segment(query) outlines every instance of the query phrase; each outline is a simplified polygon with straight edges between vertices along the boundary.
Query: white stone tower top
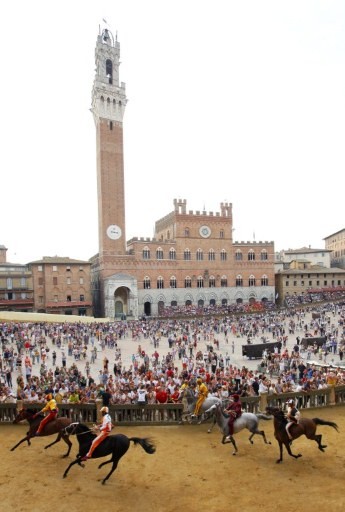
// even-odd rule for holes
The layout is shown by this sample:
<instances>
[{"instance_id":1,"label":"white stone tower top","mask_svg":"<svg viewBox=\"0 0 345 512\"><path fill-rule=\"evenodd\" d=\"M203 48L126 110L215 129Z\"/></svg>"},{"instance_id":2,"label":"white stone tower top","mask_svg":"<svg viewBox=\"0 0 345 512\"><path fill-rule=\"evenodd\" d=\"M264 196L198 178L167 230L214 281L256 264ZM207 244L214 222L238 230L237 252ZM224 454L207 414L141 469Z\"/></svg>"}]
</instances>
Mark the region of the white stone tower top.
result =
<instances>
[{"instance_id":1,"label":"white stone tower top","mask_svg":"<svg viewBox=\"0 0 345 512\"><path fill-rule=\"evenodd\" d=\"M125 86L123 82L119 83L120 49L120 43L113 36L110 30L106 28L98 34L95 52L96 75L95 75L92 93L92 106L91 110L94 116L95 123L97 124L100 118L106 119L112 121L122 122L127 101Z\"/></svg>"}]
</instances>

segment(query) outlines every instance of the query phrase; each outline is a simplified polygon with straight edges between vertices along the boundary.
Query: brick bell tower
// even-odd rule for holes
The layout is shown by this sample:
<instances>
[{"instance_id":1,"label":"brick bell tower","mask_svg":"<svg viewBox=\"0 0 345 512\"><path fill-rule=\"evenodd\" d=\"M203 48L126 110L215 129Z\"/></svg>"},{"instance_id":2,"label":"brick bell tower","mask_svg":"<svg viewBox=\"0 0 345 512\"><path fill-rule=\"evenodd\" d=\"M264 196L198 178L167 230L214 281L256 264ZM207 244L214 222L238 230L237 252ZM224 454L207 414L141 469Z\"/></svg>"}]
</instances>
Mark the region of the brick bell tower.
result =
<instances>
[{"instance_id":1,"label":"brick bell tower","mask_svg":"<svg viewBox=\"0 0 345 512\"><path fill-rule=\"evenodd\" d=\"M125 216L124 171L123 138L123 118L127 101L126 97L125 84L119 81L120 51L120 44L108 29L104 29L98 34L95 53L96 72L92 92L92 110L96 128L97 187L98 203L99 259L98 263L101 269L113 257L124 255L126 251Z\"/></svg>"},{"instance_id":2,"label":"brick bell tower","mask_svg":"<svg viewBox=\"0 0 345 512\"><path fill-rule=\"evenodd\" d=\"M124 176L123 131L123 118L127 101L126 97L125 84L119 81L120 51L120 44L113 36L110 29L99 30L95 51L95 76L92 91L92 110L96 129L96 149L99 251L91 260L91 283L94 315L98 317L113 316L115 295L113 289L109 290L107 279L117 273L122 261L126 256L125 209Z\"/></svg>"}]
</instances>

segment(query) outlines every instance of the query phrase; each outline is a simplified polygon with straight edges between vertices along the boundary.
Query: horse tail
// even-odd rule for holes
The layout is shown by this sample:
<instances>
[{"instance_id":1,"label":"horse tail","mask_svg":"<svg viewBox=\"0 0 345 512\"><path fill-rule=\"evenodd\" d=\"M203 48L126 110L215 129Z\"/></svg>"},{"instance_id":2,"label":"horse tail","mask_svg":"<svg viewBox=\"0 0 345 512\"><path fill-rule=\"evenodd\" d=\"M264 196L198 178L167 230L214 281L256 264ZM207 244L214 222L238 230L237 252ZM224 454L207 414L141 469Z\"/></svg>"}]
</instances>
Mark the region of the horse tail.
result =
<instances>
[{"instance_id":1,"label":"horse tail","mask_svg":"<svg viewBox=\"0 0 345 512\"><path fill-rule=\"evenodd\" d=\"M313 418L312 421L317 425L331 426L332 427L338 432L339 432L339 429L337 424L333 422L327 421L317 418Z\"/></svg>"},{"instance_id":2,"label":"horse tail","mask_svg":"<svg viewBox=\"0 0 345 512\"><path fill-rule=\"evenodd\" d=\"M139 444L145 451L147 453L151 454L155 453L156 449L155 445L150 438L144 438L132 437L128 440L133 442L135 445Z\"/></svg>"},{"instance_id":3,"label":"horse tail","mask_svg":"<svg viewBox=\"0 0 345 512\"><path fill-rule=\"evenodd\" d=\"M262 413L258 413L254 415L256 416L259 421L261 419L266 420L271 420L272 418L273 417Z\"/></svg>"}]
</instances>

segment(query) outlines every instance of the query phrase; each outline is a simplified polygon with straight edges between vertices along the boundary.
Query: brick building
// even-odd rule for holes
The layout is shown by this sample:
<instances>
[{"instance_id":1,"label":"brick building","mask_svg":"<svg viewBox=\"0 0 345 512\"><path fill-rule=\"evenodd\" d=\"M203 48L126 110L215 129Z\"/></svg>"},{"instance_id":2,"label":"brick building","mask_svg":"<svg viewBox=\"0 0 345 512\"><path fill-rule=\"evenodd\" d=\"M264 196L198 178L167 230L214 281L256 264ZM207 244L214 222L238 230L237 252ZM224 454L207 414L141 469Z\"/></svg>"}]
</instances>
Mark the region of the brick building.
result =
<instances>
[{"instance_id":1,"label":"brick building","mask_svg":"<svg viewBox=\"0 0 345 512\"><path fill-rule=\"evenodd\" d=\"M41 313L51 313L84 316L92 316L91 286L90 273L90 262L71 259L67 257L59 257L43 257L43 259L29 263L28 267L32 275L34 294L35 311Z\"/></svg>"},{"instance_id":2,"label":"brick building","mask_svg":"<svg viewBox=\"0 0 345 512\"><path fill-rule=\"evenodd\" d=\"M187 200L174 199L173 210L155 223L155 233L152 239L136 237L126 242L123 137L123 119L127 102L125 84L119 81L120 45L108 29L104 29L98 35L95 53L96 72L92 92L92 110L96 128L99 251L91 260L91 285L95 316L114 318L124 314L136 317L144 314L157 316L168 306L217 306L241 302L274 301L275 293L274 270L274 242L232 242L233 229L232 204L220 203L220 212L187 211Z\"/></svg>"},{"instance_id":3,"label":"brick building","mask_svg":"<svg viewBox=\"0 0 345 512\"><path fill-rule=\"evenodd\" d=\"M27 265L21 264L16 264L8 262L6 257L7 249L4 245L0 245L0 310L24 312L32 312L34 309L34 298L32 274Z\"/></svg>"},{"instance_id":4,"label":"brick building","mask_svg":"<svg viewBox=\"0 0 345 512\"><path fill-rule=\"evenodd\" d=\"M325 243L325 247L331 252L331 267L339 267L345 269L345 229L336 232L324 238Z\"/></svg>"}]
</instances>

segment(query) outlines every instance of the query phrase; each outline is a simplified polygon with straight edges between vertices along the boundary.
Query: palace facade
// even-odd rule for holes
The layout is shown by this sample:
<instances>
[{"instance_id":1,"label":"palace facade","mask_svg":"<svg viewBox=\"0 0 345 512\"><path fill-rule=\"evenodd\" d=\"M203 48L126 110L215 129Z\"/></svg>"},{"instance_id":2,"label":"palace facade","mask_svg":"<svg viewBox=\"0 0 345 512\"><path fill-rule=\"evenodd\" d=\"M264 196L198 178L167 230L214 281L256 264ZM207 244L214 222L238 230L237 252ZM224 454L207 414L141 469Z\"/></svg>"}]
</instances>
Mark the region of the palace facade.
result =
<instances>
[{"instance_id":1,"label":"palace facade","mask_svg":"<svg viewBox=\"0 0 345 512\"><path fill-rule=\"evenodd\" d=\"M91 282L94 316L111 318L127 316L136 318L142 315L155 316L162 314L167 308L187 307L219 307L239 303L275 301L274 242L242 242L233 241L232 203L220 203L219 212L188 211L186 199L173 199L173 210L155 222L155 233L152 239L141 237L126 240L123 137L123 120L127 101L125 84L119 81L120 45L109 30L105 29L98 34L95 53L96 72L92 92L92 109L96 130L98 215L99 252L91 260Z\"/></svg>"}]
</instances>

